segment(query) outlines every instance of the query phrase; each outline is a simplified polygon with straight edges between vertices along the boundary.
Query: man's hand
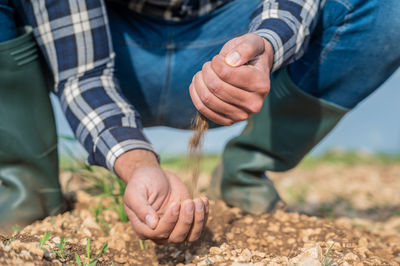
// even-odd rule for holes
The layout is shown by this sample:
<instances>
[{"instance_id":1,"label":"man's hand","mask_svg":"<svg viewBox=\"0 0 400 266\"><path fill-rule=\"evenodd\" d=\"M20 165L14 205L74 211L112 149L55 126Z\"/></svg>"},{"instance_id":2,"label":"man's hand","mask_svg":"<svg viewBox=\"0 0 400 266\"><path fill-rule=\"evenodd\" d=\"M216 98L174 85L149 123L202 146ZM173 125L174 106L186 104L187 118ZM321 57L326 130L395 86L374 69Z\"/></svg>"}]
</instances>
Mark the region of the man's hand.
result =
<instances>
[{"instance_id":1,"label":"man's hand","mask_svg":"<svg viewBox=\"0 0 400 266\"><path fill-rule=\"evenodd\" d=\"M193 242L199 238L207 220L209 206L207 198L199 198L192 200L188 190L178 177L171 172L163 171L160 167L153 153L143 150L135 150L122 155L117 161L115 167L116 172L127 183L127 187L125 191L124 202L125 210L137 235L142 239L152 239L156 244L173 243L178 243L186 241Z\"/></svg>"},{"instance_id":2,"label":"man's hand","mask_svg":"<svg viewBox=\"0 0 400 266\"><path fill-rule=\"evenodd\" d=\"M204 63L202 70L195 75L189 88L191 97L194 104L198 111L211 120L222 125L231 125L236 122L246 120L251 114L258 113L261 109L265 98L269 91L270 85L269 76L273 61L273 50L268 41L253 33L250 33L231 40L224 45L219 54L214 57L211 62Z\"/></svg>"}]
</instances>

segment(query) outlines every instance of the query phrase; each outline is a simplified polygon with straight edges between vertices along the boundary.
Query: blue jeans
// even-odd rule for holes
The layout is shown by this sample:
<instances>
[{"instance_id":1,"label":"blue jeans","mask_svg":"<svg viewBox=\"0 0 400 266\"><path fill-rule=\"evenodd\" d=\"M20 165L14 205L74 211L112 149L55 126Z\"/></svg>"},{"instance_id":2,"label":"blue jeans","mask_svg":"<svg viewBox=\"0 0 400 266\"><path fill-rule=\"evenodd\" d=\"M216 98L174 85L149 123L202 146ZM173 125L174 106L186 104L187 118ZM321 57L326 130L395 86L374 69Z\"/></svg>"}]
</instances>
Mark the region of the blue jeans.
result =
<instances>
[{"instance_id":1,"label":"blue jeans","mask_svg":"<svg viewBox=\"0 0 400 266\"><path fill-rule=\"evenodd\" d=\"M11 6L9 4L9 0L0 0L0 42L8 41L9 40L13 39L17 36L17 32L16 27L13 16L13 10Z\"/></svg>"}]
</instances>

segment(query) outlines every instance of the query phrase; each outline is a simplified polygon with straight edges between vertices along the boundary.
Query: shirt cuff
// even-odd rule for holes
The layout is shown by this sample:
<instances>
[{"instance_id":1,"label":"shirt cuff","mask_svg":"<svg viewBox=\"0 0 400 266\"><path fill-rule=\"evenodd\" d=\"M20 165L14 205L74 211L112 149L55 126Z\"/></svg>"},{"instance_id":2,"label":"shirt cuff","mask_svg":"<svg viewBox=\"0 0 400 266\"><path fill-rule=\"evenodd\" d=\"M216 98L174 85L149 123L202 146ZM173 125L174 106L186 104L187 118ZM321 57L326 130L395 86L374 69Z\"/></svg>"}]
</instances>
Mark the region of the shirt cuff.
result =
<instances>
[{"instance_id":1,"label":"shirt cuff","mask_svg":"<svg viewBox=\"0 0 400 266\"><path fill-rule=\"evenodd\" d=\"M113 127L115 128L108 129L103 132L96 138L94 142L93 153L89 156L88 161L89 164L102 166L106 168L115 173L114 168L115 163L118 158L123 154L131 150L142 149L150 151L154 153L159 161L159 156L156 152L154 148L149 142L143 134L141 129L129 127Z\"/></svg>"},{"instance_id":2,"label":"shirt cuff","mask_svg":"<svg viewBox=\"0 0 400 266\"><path fill-rule=\"evenodd\" d=\"M296 50L296 44L297 43L293 42L294 38L294 34L285 21L280 19L267 19L262 21L260 25L252 32L266 39L271 45L274 51L274 60L272 68L272 72L276 71L288 63L294 55Z\"/></svg>"}]
</instances>

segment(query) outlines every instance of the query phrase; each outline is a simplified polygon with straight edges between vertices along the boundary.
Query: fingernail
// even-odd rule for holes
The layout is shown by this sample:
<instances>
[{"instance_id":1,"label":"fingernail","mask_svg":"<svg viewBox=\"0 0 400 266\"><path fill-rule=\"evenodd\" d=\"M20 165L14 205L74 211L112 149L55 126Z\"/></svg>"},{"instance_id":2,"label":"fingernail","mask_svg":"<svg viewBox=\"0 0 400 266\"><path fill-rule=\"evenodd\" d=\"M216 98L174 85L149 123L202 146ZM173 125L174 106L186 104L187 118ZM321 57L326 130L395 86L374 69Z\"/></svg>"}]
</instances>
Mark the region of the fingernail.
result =
<instances>
[{"instance_id":1,"label":"fingernail","mask_svg":"<svg viewBox=\"0 0 400 266\"><path fill-rule=\"evenodd\" d=\"M173 203L174 205L172 208L172 213L175 217L176 216L179 214L180 205L177 203Z\"/></svg>"},{"instance_id":2,"label":"fingernail","mask_svg":"<svg viewBox=\"0 0 400 266\"><path fill-rule=\"evenodd\" d=\"M145 217L145 221L148 226L152 229L155 227L155 222L156 222L154 217L152 215L148 215Z\"/></svg>"},{"instance_id":3,"label":"fingernail","mask_svg":"<svg viewBox=\"0 0 400 266\"><path fill-rule=\"evenodd\" d=\"M192 214L194 210L194 204L187 204L185 208L186 214Z\"/></svg>"},{"instance_id":4,"label":"fingernail","mask_svg":"<svg viewBox=\"0 0 400 266\"><path fill-rule=\"evenodd\" d=\"M197 213L198 212L204 211L203 210L203 203L200 201L196 201L195 205Z\"/></svg>"},{"instance_id":5,"label":"fingernail","mask_svg":"<svg viewBox=\"0 0 400 266\"><path fill-rule=\"evenodd\" d=\"M240 54L238 52L234 51L234 52L229 53L226 57L225 59L226 63L232 66L237 66L240 62L240 58L241 60Z\"/></svg>"}]
</instances>

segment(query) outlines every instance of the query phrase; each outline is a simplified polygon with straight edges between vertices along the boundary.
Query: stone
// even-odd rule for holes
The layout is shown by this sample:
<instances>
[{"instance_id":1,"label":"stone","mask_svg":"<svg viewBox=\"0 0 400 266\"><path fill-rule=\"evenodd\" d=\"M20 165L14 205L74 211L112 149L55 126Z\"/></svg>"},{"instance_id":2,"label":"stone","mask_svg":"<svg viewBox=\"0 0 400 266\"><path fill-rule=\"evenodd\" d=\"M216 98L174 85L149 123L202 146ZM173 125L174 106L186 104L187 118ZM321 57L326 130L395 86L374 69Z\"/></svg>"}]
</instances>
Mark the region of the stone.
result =
<instances>
[{"instance_id":1,"label":"stone","mask_svg":"<svg viewBox=\"0 0 400 266\"><path fill-rule=\"evenodd\" d=\"M221 249L217 247L211 247L209 251L210 251L210 254L218 255L221 254Z\"/></svg>"}]
</instances>

